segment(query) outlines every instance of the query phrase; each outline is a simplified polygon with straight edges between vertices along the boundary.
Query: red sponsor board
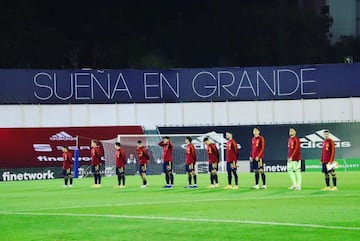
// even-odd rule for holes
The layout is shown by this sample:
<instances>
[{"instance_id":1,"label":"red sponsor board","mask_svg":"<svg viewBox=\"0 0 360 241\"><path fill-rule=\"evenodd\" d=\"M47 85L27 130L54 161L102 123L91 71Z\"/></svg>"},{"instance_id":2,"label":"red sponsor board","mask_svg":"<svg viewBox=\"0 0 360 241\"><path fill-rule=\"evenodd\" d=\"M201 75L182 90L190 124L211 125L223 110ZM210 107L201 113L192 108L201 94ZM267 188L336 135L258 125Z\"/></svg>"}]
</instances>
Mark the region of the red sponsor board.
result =
<instances>
[{"instance_id":1,"label":"red sponsor board","mask_svg":"<svg viewBox=\"0 0 360 241\"><path fill-rule=\"evenodd\" d=\"M12 168L39 167L62 166L62 146L66 145L69 146L70 150L74 150L76 146L76 136L79 136L79 165L90 163L90 143L91 139L102 140L108 140L116 138L118 134L143 134L143 130L141 126L111 126L107 127L65 127L43 128L0 128L0 135L2 150L0 157L0 168Z\"/></svg>"}]
</instances>

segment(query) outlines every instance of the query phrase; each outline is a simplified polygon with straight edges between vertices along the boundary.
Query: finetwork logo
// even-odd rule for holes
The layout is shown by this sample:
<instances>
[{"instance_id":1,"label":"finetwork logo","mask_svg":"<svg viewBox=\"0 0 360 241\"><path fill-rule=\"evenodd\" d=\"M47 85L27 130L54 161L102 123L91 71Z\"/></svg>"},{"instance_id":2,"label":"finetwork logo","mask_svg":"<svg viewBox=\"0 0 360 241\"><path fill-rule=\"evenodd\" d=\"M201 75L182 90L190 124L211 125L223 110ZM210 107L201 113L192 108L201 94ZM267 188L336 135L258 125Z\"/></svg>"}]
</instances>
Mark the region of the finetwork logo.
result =
<instances>
[{"instance_id":1,"label":"finetwork logo","mask_svg":"<svg viewBox=\"0 0 360 241\"><path fill-rule=\"evenodd\" d=\"M306 135L305 137L301 138L300 139L301 144L301 148L322 148L322 142L324 141L324 137L323 135L324 129L320 130L319 130L312 134ZM330 133L330 135L329 135L332 140L334 140L336 149L337 148L347 148L351 147L351 142L347 141L342 141L341 139L334 135Z\"/></svg>"},{"instance_id":2,"label":"finetwork logo","mask_svg":"<svg viewBox=\"0 0 360 241\"><path fill-rule=\"evenodd\" d=\"M76 140L76 137L74 137L64 131L62 131L54 135L49 138L52 141L72 141Z\"/></svg>"},{"instance_id":3,"label":"finetwork logo","mask_svg":"<svg viewBox=\"0 0 360 241\"><path fill-rule=\"evenodd\" d=\"M45 171L47 172L32 173L28 172L20 173L12 173L8 171L2 173L2 181L12 181L31 180L35 180L50 179L54 179L54 172L50 170Z\"/></svg>"}]
</instances>

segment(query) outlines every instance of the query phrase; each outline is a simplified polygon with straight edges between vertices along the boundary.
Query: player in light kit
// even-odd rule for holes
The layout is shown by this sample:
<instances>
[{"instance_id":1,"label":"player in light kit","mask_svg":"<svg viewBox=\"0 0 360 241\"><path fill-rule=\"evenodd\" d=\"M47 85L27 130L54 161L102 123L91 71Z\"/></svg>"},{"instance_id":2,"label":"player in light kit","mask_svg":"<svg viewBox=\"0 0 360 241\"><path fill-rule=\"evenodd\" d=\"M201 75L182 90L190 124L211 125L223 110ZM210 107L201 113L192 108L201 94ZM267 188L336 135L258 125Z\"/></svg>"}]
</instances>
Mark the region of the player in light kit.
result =
<instances>
[{"instance_id":1,"label":"player in light kit","mask_svg":"<svg viewBox=\"0 0 360 241\"><path fill-rule=\"evenodd\" d=\"M187 188L197 188L197 176L195 170L196 157L196 153L194 145L190 142L192 142L192 138L190 137L186 137L185 142L187 144L186 149L186 159L185 161L186 171L188 175L188 186L185 187ZM192 185L192 178L194 182L194 185Z\"/></svg>"},{"instance_id":2,"label":"player in light kit","mask_svg":"<svg viewBox=\"0 0 360 241\"><path fill-rule=\"evenodd\" d=\"M335 145L334 141L330 138L330 135L329 130L324 130L324 135L325 139L322 144L322 152L321 159L322 167L322 171L325 175L325 179L326 187L321 190L325 191L329 191L327 190L336 191L337 189L337 180L335 172L335 169L328 169L327 165L332 163L334 162L335 154ZM332 177L333 186L334 187L330 188L330 177L330 173Z\"/></svg>"},{"instance_id":3,"label":"player in light kit","mask_svg":"<svg viewBox=\"0 0 360 241\"><path fill-rule=\"evenodd\" d=\"M97 187L101 187L101 178L100 169L102 152L101 148L96 140L92 140L91 143L91 170L94 175L94 184L92 187L96 188Z\"/></svg>"},{"instance_id":4,"label":"player in light kit","mask_svg":"<svg viewBox=\"0 0 360 241\"><path fill-rule=\"evenodd\" d=\"M165 188L173 188L174 186L174 177L172 167L172 160L173 162L172 154L173 146L169 137L168 136L164 136L159 144L163 149L163 171L165 174L166 185L162 187Z\"/></svg>"},{"instance_id":5,"label":"player in light kit","mask_svg":"<svg viewBox=\"0 0 360 241\"><path fill-rule=\"evenodd\" d=\"M228 185L223 189L238 189L238 182L237 167L238 147L236 142L233 138L233 136L231 132L226 132L226 139L228 140L226 144L226 155L227 167L228 181ZM232 186L232 175L234 176L235 184L236 185Z\"/></svg>"},{"instance_id":6,"label":"player in light kit","mask_svg":"<svg viewBox=\"0 0 360 241\"><path fill-rule=\"evenodd\" d=\"M260 174L261 176L262 182L263 184L261 188L266 190L266 177L264 172L263 161L264 152L265 146L265 141L264 137L260 135L260 129L259 127L255 127L254 129L253 127L253 137L251 141L251 145L250 160L252 164L252 169L254 170L255 174L255 184L254 189L260 189L259 184Z\"/></svg>"},{"instance_id":7,"label":"player in light kit","mask_svg":"<svg viewBox=\"0 0 360 241\"><path fill-rule=\"evenodd\" d=\"M215 188L219 187L218 180L218 175L217 175L219 159L219 154L218 149L216 145L210 141L209 137L205 137L203 141L206 145L207 147L208 157L208 161L210 177L210 181L211 185L207 187L210 188Z\"/></svg>"},{"instance_id":8,"label":"player in light kit","mask_svg":"<svg viewBox=\"0 0 360 241\"><path fill-rule=\"evenodd\" d=\"M124 151L121 147L121 143L117 142L115 144L116 154L115 152L116 168L116 173L118 182L118 186L115 186L121 188L125 188L125 169L126 159L126 155Z\"/></svg>"},{"instance_id":9,"label":"player in light kit","mask_svg":"<svg viewBox=\"0 0 360 241\"><path fill-rule=\"evenodd\" d=\"M139 187L142 188L146 188L147 186L147 180L146 175L149 158L147 150L145 146L144 147L141 140L138 140L137 143L137 151L139 163L139 173L141 176L142 182L142 186Z\"/></svg>"},{"instance_id":10,"label":"player in light kit","mask_svg":"<svg viewBox=\"0 0 360 241\"><path fill-rule=\"evenodd\" d=\"M290 176L292 182L292 186L289 187L290 190L301 190L302 177L301 172L301 152L300 141L298 137L296 135L296 129L292 126L289 130L288 150L287 165L287 169Z\"/></svg>"},{"instance_id":11,"label":"player in light kit","mask_svg":"<svg viewBox=\"0 0 360 241\"><path fill-rule=\"evenodd\" d=\"M69 150L67 146L63 146L62 150L63 152L63 165L62 169L64 178L64 187L67 188L68 186L68 182L70 182L69 185L70 183L69 187L72 187L73 181L73 177L71 173L73 165L73 156L71 152Z\"/></svg>"}]
</instances>

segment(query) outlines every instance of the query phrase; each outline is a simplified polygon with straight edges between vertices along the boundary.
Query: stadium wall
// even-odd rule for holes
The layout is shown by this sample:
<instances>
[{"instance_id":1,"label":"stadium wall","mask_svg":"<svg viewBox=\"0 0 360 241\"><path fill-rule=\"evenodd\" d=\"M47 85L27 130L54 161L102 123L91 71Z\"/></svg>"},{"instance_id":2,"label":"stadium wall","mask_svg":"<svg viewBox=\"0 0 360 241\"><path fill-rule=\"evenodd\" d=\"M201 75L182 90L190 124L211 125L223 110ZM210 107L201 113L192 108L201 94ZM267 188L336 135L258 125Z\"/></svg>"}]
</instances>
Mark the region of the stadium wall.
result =
<instances>
[{"instance_id":1,"label":"stadium wall","mask_svg":"<svg viewBox=\"0 0 360 241\"><path fill-rule=\"evenodd\" d=\"M297 123L342 122L355 122L360 121L360 98L355 96L350 98L311 99L289 100L252 101L212 102L153 103L123 104L72 104L50 105L0 105L0 127L24 127L99 126L141 125L151 130L158 126L220 125L237 125Z\"/></svg>"}]
</instances>

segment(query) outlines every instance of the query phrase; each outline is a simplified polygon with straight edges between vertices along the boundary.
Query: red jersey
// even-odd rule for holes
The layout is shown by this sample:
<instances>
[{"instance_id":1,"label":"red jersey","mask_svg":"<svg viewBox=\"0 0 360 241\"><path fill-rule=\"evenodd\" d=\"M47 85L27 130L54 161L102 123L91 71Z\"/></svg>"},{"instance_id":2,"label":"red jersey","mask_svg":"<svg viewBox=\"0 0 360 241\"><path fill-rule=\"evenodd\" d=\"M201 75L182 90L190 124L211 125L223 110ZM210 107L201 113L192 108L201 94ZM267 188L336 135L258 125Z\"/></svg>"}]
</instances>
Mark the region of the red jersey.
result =
<instances>
[{"instance_id":1,"label":"red jersey","mask_svg":"<svg viewBox=\"0 0 360 241\"><path fill-rule=\"evenodd\" d=\"M209 164L216 163L220 162L219 161L219 154L217 146L213 143L209 143L211 144L207 145L208 159Z\"/></svg>"},{"instance_id":2,"label":"red jersey","mask_svg":"<svg viewBox=\"0 0 360 241\"><path fill-rule=\"evenodd\" d=\"M250 156L253 160L254 159L257 157L261 159L264 157L265 140L264 137L260 136L254 137L252 138L251 145L251 149Z\"/></svg>"},{"instance_id":3,"label":"red jersey","mask_svg":"<svg viewBox=\"0 0 360 241\"><path fill-rule=\"evenodd\" d=\"M288 141L288 158L292 158L293 161L297 161L301 160L301 152L300 141L298 137L294 136L292 137L290 137Z\"/></svg>"},{"instance_id":4,"label":"red jersey","mask_svg":"<svg viewBox=\"0 0 360 241\"><path fill-rule=\"evenodd\" d=\"M173 146L171 142L169 140L166 144L162 141L158 143L160 144L159 145L163 147L163 161L168 161L172 162L172 152Z\"/></svg>"},{"instance_id":5,"label":"red jersey","mask_svg":"<svg viewBox=\"0 0 360 241\"><path fill-rule=\"evenodd\" d=\"M238 153L238 147L236 141L233 139L230 140L229 139L226 145L226 158L227 162L230 162L237 161Z\"/></svg>"},{"instance_id":6,"label":"red jersey","mask_svg":"<svg viewBox=\"0 0 360 241\"><path fill-rule=\"evenodd\" d=\"M137 148L137 152L139 160L139 165L149 164L148 163L149 158L148 153L146 147L142 146Z\"/></svg>"},{"instance_id":7,"label":"red jersey","mask_svg":"<svg viewBox=\"0 0 360 241\"><path fill-rule=\"evenodd\" d=\"M196 160L196 153L195 148L193 144L189 143L188 145L187 143L186 150L186 164L195 164Z\"/></svg>"},{"instance_id":8,"label":"red jersey","mask_svg":"<svg viewBox=\"0 0 360 241\"><path fill-rule=\"evenodd\" d=\"M322 144L323 144L322 150L321 161L323 163L330 163L334 161L335 153L335 144L333 140L329 138L330 139L325 139Z\"/></svg>"},{"instance_id":9,"label":"red jersey","mask_svg":"<svg viewBox=\"0 0 360 241\"><path fill-rule=\"evenodd\" d=\"M115 156L116 162L116 168L121 168L125 166L126 162L126 155L123 149L119 148L121 149L117 149L116 152Z\"/></svg>"},{"instance_id":10,"label":"red jersey","mask_svg":"<svg viewBox=\"0 0 360 241\"><path fill-rule=\"evenodd\" d=\"M92 147L91 150L91 165L99 165L101 164L101 160L102 152L100 146L95 146L97 147Z\"/></svg>"},{"instance_id":11,"label":"red jersey","mask_svg":"<svg viewBox=\"0 0 360 241\"><path fill-rule=\"evenodd\" d=\"M65 151L67 152L63 152L63 169L68 169L72 167L73 163L73 156L71 152L69 151Z\"/></svg>"}]
</instances>

